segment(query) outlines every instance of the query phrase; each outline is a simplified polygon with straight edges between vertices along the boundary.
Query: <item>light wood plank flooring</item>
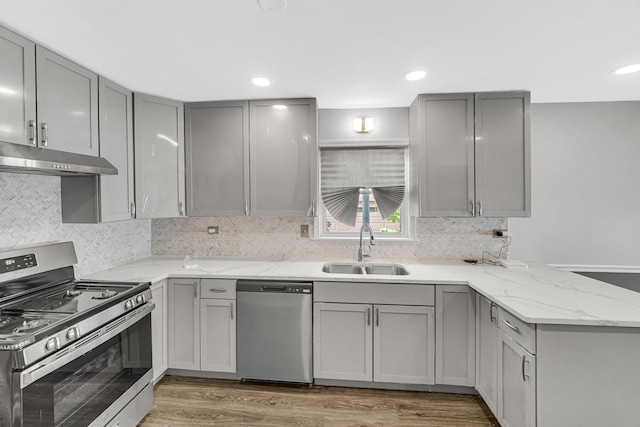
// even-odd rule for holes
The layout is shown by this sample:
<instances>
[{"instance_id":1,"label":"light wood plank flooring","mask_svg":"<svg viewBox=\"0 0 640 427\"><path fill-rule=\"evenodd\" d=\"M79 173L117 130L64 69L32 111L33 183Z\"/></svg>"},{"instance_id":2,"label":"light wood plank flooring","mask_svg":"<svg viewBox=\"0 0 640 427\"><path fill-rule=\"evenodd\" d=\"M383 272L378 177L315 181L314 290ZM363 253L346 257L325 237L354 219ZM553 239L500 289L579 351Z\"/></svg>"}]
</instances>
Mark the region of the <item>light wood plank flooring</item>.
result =
<instances>
[{"instance_id":1,"label":"light wood plank flooring","mask_svg":"<svg viewBox=\"0 0 640 427\"><path fill-rule=\"evenodd\" d=\"M141 423L140 427L181 426L325 426L331 427L373 426L482 427L499 426L480 397L450 394L360 389L316 386L289 386L167 376L155 388L155 403L152 410Z\"/></svg>"}]
</instances>

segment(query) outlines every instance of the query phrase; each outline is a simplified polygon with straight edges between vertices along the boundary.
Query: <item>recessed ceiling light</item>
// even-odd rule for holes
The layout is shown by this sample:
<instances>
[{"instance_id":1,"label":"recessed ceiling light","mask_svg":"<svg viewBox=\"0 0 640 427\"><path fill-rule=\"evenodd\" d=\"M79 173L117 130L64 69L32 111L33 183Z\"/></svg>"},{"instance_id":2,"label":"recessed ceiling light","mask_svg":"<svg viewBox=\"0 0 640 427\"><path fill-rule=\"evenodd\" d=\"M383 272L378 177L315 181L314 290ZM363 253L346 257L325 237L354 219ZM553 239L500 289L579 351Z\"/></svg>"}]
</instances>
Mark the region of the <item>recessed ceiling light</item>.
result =
<instances>
[{"instance_id":1,"label":"recessed ceiling light","mask_svg":"<svg viewBox=\"0 0 640 427\"><path fill-rule=\"evenodd\" d=\"M634 73L640 71L640 63L635 63L637 64L633 64L617 68L612 71L612 73L618 75L622 75Z\"/></svg>"},{"instance_id":2,"label":"recessed ceiling light","mask_svg":"<svg viewBox=\"0 0 640 427\"><path fill-rule=\"evenodd\" d=\"M426 72L421 70L414 70L416 71L412 71L405 74L405 79L409 81L414 81L422 79L426 76Z\"/></svg>"},{"instance_id":3,"label":"recessed ceiling light","mask_svg":"<svg viewBox=\"0 0 640 427\"><path fill-rule=\"evenodd\" d=\"M255 86L264 87L270 86L271 82L269 79L262 77L256 77L251 80L251 81Z\"/></svg>"},{"instance_id":4,"label":"recessed ceiling light","mask_svg":"<svg viewBox=\"0 0 640 427\"><path fill-rule=\"evenodd\" d=\"M276 104L277 105L273 105L272 108L276 109L283 110L287 109L287 106L286 105Z\"/></svg>"},{"instance_id":5,"label":"recessed ceiling light","mask_svg":"<svg viewBox=\"0 0 640 427\"><path fill-rule=\"evenodd\" d=\"M287 0L257 0L258 6L263 10L267 12L272 12L276 13L279 12L283 12L287 7Z\"/></svg>"}]
</instances>

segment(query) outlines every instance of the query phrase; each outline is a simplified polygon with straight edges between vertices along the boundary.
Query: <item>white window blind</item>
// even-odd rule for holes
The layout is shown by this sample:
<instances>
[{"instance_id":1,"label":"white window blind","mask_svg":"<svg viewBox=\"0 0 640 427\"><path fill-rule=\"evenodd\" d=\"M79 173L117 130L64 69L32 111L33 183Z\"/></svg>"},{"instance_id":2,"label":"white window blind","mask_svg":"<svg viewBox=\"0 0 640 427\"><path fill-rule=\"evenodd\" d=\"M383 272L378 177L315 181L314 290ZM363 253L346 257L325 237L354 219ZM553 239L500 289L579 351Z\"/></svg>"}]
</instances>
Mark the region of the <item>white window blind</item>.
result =
<instances>
[{"instance_id":1,"label":"white window blind","mask_svg":"<svg viewBox=\"0 0 640 427\"><path fill-rule=\"evenodd\" d=\"M371 188L382 218L386 218L393 214L401 206L405 192L405 148L394 148L384 149L321 149L321 194L324 205L331 215L343 224L355 226L358 209L360 188Z\"/></svg>"}]
</instances>

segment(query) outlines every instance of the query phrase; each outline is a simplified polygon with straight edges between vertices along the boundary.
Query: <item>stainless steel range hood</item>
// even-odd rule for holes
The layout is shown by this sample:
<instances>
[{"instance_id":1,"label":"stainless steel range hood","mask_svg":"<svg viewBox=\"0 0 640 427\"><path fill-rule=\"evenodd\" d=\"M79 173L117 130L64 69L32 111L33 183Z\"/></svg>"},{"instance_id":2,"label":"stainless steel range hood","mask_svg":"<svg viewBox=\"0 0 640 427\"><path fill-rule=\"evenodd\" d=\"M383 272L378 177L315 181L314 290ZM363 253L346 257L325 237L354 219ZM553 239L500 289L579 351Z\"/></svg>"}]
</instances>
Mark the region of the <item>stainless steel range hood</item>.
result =
<instances>
[{"instance_id":1,"label":"stainless steel range hood","mask_svg":"<svg viewBox=\"0 0 640 427\"><path fill-rule=\"evenodd\" d=\"M4 142L0 142L0 171L10 172L65 176L72 175L117 175L119 171L109 162L103 158L64 152L60 151Z\"/></svg>"}]
</instances>

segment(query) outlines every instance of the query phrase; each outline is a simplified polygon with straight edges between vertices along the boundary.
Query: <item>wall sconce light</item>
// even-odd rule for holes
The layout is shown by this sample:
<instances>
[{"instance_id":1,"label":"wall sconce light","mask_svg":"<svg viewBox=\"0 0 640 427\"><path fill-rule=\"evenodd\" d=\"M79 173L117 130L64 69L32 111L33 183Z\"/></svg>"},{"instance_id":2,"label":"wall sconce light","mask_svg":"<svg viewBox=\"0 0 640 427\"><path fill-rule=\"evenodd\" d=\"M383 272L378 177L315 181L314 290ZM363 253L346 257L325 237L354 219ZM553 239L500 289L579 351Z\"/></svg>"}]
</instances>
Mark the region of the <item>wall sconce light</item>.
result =
<instances>
[{"instance_id":1,"label":"wall sconce light","mask_svg":"<svg viewBox=\"0 0 640 427\"><path fill-rule=\"evenodd\" d=\"M365 133L373 130L374 125L374 121L373 117L358 117L353 119L354 130L359 133Z\"/></svg>"}]
</instances>

